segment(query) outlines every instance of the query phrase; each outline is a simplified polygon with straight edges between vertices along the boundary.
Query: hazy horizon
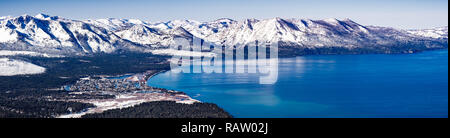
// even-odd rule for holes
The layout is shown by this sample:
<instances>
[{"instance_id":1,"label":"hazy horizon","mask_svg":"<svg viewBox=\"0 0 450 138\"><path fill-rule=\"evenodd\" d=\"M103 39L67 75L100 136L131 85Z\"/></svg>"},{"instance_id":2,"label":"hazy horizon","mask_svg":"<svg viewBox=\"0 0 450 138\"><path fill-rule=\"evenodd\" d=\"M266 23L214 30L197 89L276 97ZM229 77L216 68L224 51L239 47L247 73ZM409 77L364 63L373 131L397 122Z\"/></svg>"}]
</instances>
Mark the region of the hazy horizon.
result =
<instances>
[{"instance_id":1,"label":"hazy horizon","mask_svg":"<svg viewBox=\"0 0 450 138\"><path fill-rule=\"evenodd\" d=\"M286 18L313 19L316 20L334 18L341 20L347 18L363 25L369 25L391 27L402 29L423 29L448 26L448 0L431 0L427 1L413 0L400 0L396 1L380 0L352 1L348 0L336 1L329 0L307 1L283 0L285 1L265 0L241 0L217 1L195 0L188 1L174 0L157 0L153 1L135 0L124 1L116 0L96 0L90 1L86 0L70 1L43 0L41 1L24 0L4 1L0 2L0 16L18 16L26 14L33 15L40 13L72 19L79 20L112 18L125 19L137 19L153 23L158 22L164 22L172 20L194 20L202 22L213 21L222 18L228 18L239 21L253 18L257 19Z\"/></svg>"}]
</instances>

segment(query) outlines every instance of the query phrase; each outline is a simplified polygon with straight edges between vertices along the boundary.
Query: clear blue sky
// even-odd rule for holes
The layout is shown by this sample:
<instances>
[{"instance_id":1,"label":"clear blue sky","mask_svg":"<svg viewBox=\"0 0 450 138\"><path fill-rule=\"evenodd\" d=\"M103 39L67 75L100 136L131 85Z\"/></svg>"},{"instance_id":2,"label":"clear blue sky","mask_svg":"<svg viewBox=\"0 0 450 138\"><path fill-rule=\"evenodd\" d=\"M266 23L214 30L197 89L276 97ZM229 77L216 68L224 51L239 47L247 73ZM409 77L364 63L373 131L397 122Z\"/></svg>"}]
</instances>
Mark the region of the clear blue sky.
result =
<instances>
[{"instance_id":1,"label":"clear blue sky","mask_svg":"<svg viewBox=\"0 0 450 138\"><path fill-rule=\"evenodd\" d=\"M372 25L387 26L406 29L415 28L419 29L446 26L448 25L448 0L70 0L0 0L0 16L16 16L26 14L34 15L38 13L45 13L69 18L78 19L121 18L134 18L152 22L173 20L174 19L191 19L201 21L209 21L221 18L229 18L237 20L242 20L248 18L252 18L263 19L276 17L289 18L307 18L316 19L335 18L340 19L349 18L364 25Z\"/></svg>"}]
</instances>

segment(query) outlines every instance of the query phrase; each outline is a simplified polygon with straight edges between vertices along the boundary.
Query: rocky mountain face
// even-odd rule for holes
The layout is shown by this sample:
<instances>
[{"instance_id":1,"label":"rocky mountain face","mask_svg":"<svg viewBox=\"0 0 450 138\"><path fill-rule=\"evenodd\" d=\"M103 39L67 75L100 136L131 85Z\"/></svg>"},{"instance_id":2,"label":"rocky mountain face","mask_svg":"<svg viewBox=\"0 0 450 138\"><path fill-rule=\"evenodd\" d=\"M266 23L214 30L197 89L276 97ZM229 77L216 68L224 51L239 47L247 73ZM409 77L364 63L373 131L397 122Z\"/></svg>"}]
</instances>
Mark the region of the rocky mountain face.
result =
<instances>
[{"instance_id":1,"label":"rocky mountain face","mask_svg":"<svg viewBox=\"0 0 450 138\"><path fill-rule=\"evenodd\" d=\"M63 54L75 54L110 53L122 50L142 51L144 49L165 49L172 43L174 38L181 37L191 40L196 37L217 45L225 45L226 47L241 46L254 42L279 42L281 55L292 56L310 54L349 54L372 53L407 53L429 49L448 48L448 27L422 30L401 30L387 27L367 26L361 25L349 19L342 20L332 19L319 20L301 19L287 19L277 18L261 20L249 19L242 21L236 21L229 19L221 19L210 22L201 22L189 20L179 20L157 23L150 23L139 20L117 19L112 18L108 19L90 20L80 21L42 14L34 16L24 15L16 17L0 17L0 50L21 50Z\"/></svg>"}]
</instances>

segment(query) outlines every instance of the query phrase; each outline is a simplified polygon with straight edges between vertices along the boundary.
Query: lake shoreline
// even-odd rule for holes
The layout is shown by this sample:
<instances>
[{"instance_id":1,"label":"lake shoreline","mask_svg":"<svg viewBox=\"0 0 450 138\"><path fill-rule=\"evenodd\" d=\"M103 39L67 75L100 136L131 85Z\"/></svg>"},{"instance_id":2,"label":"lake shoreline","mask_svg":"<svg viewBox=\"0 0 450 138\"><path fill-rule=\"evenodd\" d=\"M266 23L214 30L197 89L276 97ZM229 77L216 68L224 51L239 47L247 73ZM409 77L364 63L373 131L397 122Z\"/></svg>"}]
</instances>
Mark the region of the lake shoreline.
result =
<instances>
[{"instance_id":1,"label":"lake shoreline","mask_svg":"<svg viewBox=\"0 0 450 138\"><path fill-rule=\"evenodd\" d=\"M187 73L174 74L162 72L149 79L149 85L182 91L192 95L200 95L195 98L203 101L216 103L237 117L330 117L329 115L319 112L319 110L327 110L336 117L405 117L400 114L407 114L414 117L428 117L434 113L435 117L448 116L446 108L441 108L440 102L445 101L442 97L437 97L436 103L422 99L424 93L419 85L412 84L421 82L424 86L436 88L440 94L441 89L448 90L448 86L441 82L449 81L444 77L431 72L449 74L446 66L448 58L448 48L443 49L429 50L410 54L374 54L342 55L312 55L289 58L278 58L282 60L291 60L282 66L294 66L283 70L302 71L292 74L284 76L293 80L285 81L281 80L283 87L273 86L254 88L260 86L255 84L249 85L249 89L241 84L248 84L248 79L242 76L235 75L205 74L191 74ZM325 89L327 94L316 95L310 100L302 100L311 97L298 96L283 97L286 99L303 99L299 101L282 100L272 89L281 89L285 92L296 90L306 95L315 95L306 91L321 92ZM394 109L404 107L396 111L379 109L375 105L350 98L352 96L362 95L355 99L368 99L363 95L357 94L362 92L359 87L366 87L364 92L370 92L364 95L380 95L367 101L375 103L388 100L385 106L390 106ZM330 107L337 108L329 103L335 101L323 101L316 97L334 97L333 99L341 100L345 103L356 103L352 105L337 105L344 111L331 110ZM402 93L405 98L384 99L381 92L372 91L397 91L395 97ZM431 104L439 105L431 110L425 110L419 107L426 107ZM283 111L290 106L278 107L284 104L298 105L288 109L295 112ZM300 79L300 83L294 83L295 89L283 88ZM266 113L269 109L279 111L288 112L284 114L273 112ZM303 108L297 104L304 106L317 107L316 109ZM346 108L361 104L361 106L351 110ZM358 116L358 112L374 112ZM351 94L349 98L337 93ZM336 81L336 78L330 78L326 76L338 77L342 81ZM321 81L313 83L316 78ZM404 103L418 104L416 105L408 105ZM376 88L374 84L382 85ZM282 93L286 95L293 95L290 93ZM412 110L402 110L408 107ZM412 94L405 94L405 92L412 92ZM335 69L339 73L333 73ZM303 101L315 101L313 102L301 102ZM267 90L271 92L260 92ZM308 76L309 72L314 73ZM257 99L259 96L264 99ZM428 84L427 79L431 79ZM268 95L274 93L275 96ZM444 93L443 97L448 96ZM385 66L379 64L387 64Z\"/></svg>"},{"instance_id":2,"label":"lake shoreline","mask_svg":"<svg viewBox=\"0 0 450 138\"><path fill-rule=\"evenodd\" d=\"M115 76L105 75L95 75L91 77L81 78L80 77L80 81L84 81L84 83L73 85L71 87L86 87L90 85L95 86L91 83L87 83L86 81L94 82L96 88L90 89L91 88L77 89L68 89L73 92L68 94L93 94L92 92L103 94L108 94L116 97L112 99L82 99L66 100L64 101L86 103L95 105L95 107L89 108L81 112L74 113L61 115L57 116L57 118L82 118L86 116L90 117L99 116L105 112L117 110L127 109L129 108L140 107L140 105L146 105L146 103L160 102L163 101L173 101L179 104L210 104L213 106L216 104L208 103L204 103L198 100L191 98L190 96L183 92L154 87L147 85L147 81L154 76L160 73L165 72L170 70L163 70L157 71L153 70L149 70L144 73L139 73L135 74L129 73L122 75ZM99 88L98 85L107 85L103 84L109 80L113 81L111 83L123 82L137 82L142 85L145 85L135 89L123 89L127 91L126 92L122 90L116 91L113 89L107 89ZM228 113L218 106L213 109L218 108L218 112L213 114ZM225 114L221 117L232 117L228 114ZM175 103L170 109L176 110ZM102 83L96 83L100 81L100 79ZM203 115L207 115L210 113L206 113ZM209 106L203 106L206 107L211 107Z\"/></svg>"}]
</instances>

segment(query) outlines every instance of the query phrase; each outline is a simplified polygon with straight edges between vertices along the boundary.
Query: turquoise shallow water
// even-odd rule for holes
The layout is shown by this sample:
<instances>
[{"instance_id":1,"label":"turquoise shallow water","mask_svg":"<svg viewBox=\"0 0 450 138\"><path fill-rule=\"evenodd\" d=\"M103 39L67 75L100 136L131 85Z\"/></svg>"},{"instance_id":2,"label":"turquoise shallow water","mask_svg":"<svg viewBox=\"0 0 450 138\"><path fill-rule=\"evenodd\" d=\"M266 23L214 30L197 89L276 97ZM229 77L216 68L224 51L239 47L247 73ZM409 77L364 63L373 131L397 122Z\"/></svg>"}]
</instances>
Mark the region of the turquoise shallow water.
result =
<instances>
[{"instance_id":1,"label":"turquoise shallow water","mask_svg":"<svg viewBox=\"0 0 450 138\"><path fill-rule=\"evenodd\" d=\"M411 54L373 55L322 55L280 59L278 81L272 85L259 85L259 74L195 74L166 72L149 79L149 85L186 92L194 98L206 102L216 103L236 117L268 117L272 118L285 117L378 117L448 117L448 49Z\"/></svg>"}]
</instances>

